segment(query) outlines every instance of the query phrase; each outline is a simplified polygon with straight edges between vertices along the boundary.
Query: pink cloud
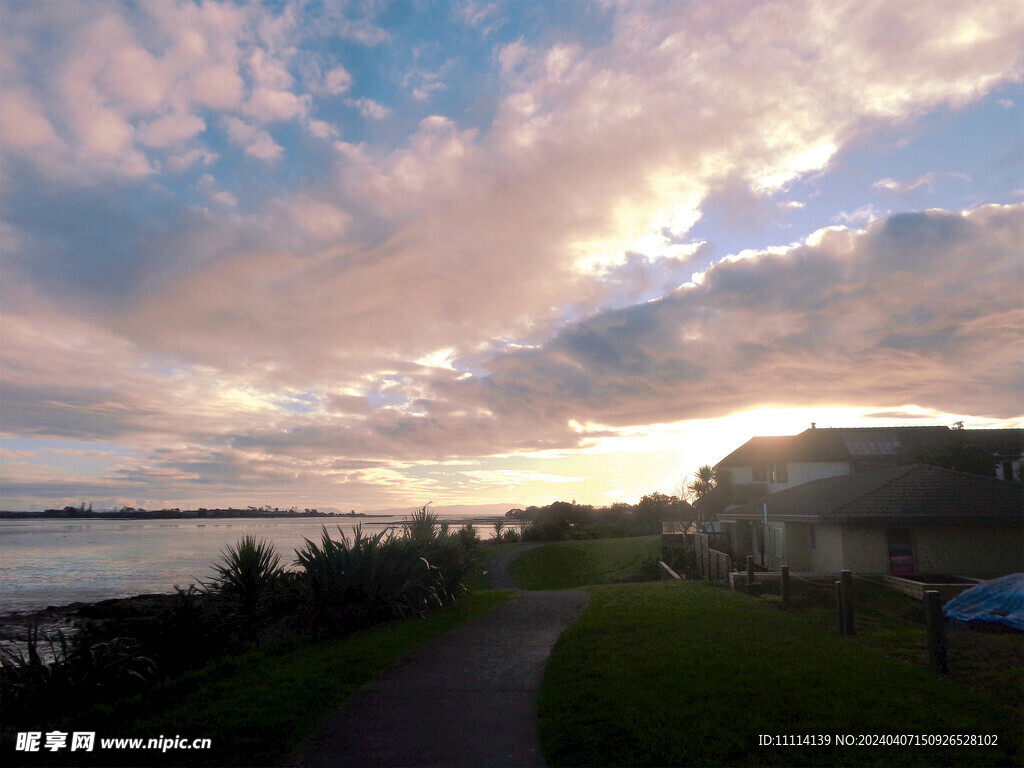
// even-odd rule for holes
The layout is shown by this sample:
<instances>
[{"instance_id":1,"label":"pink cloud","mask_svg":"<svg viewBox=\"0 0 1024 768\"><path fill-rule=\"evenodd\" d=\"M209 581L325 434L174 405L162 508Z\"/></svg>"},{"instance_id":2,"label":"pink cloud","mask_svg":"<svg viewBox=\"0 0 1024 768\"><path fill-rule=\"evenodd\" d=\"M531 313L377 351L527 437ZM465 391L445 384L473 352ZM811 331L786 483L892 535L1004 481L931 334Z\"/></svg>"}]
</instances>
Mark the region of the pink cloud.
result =
<instances>
[{"instance_id":1,"label":"pink cloud","mask_svg":"<svg viewBox=\"0 0 1024 768\"><path fill-rule=\"evenodd\" d=\"M152 121L142 130L141 141L145 144L155 147L167 147L187 141L205 130L206 124L202 119L193 115L183 114L170 114Z\"/></svg>"}]
</instances>

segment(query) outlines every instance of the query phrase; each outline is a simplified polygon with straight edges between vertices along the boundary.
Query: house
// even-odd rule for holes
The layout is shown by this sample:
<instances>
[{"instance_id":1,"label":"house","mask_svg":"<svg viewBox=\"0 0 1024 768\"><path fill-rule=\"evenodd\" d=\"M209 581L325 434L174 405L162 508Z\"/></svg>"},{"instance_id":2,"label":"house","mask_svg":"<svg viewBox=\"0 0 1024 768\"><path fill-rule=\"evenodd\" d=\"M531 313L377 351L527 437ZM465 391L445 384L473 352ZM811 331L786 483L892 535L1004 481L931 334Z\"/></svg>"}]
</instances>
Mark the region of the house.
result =
<instances>
[{"instance_id":1,"label":"house","mask_svg":"<svg viewBox=\"0 0 1024 768\"><path fill-rule=\"evenodd\" d=\"M1024 487L998 479L921 464L842 472L842 465L860 454L853 453L845 459L835 443L827 443L822 462L811 461L811 455L795 451L785 454L788 479L776 472L776 488L762 499L732 506L718 516L732 531L733 553L738 556L749 554L773 570L786 563L794 571L831 572L847 569L857 572L899 575L913 573L958 574L991 577L1024 570ZM835 475L794 483L794 477L804 479L815 467L823 473L834 470ZM768 455L748 452L751 457L760 459Z\"/></svg>"},{"instance_id":2,"label":"house","mask_svg":"<svg viewBox=\"0 0 1024 768\"><path fill-rule=\"evenodd\" d=\"M988 429L982 430L950 429L943 426L874 428L833 428L817 429L813 426L798 435L777 437L755 437L720 461L715 468L727 469L731 482L731 503L747 501L780 492L814 480L921 462L988 475L1003 480L1021 482L1021 465L1024 454L1024 429Z\"/></svg>"}]
</instances>

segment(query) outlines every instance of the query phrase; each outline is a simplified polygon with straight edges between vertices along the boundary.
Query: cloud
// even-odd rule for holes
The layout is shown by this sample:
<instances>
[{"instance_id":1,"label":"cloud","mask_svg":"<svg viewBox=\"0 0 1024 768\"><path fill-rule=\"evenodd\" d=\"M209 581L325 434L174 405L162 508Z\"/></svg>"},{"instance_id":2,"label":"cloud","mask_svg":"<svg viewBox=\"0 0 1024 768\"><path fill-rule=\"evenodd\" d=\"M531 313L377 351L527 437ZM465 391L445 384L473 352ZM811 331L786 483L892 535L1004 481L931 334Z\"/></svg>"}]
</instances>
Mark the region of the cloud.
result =
<instances>
[{"instance_id":1,"label":"cloud","mask_svg":"<svg viewBox=\"0 0 1024 768\"><path fill-rule=\"evenodd\" d=\"M223 116L243 115L258 122L303 120L308 113L312 97L292 91L293 79L288 69L289 50L277 48L275 36L288 26L287 6L277 17L257 6L203 5L160 3L144 4L134 9L102 2L68 15L62 3L18 8L5 15L5 30L16 30L27 40L49 29L43 77L38 74L39 51L8 57L3 86L5 147L31 160L46 175L88 185L112 178L135 179L156 174L165 158L178 172L190 164L186 159L217 154L194 141L207 127L202 112L215 109ZM264 160L275 155L270 142L263 140L250 144L250 154ZM8 31L3 42L8 49L18 52L22 48ZM183 155L181 145L191 144Z\"/></svg>"},{"instance_id":2,"label":"cloud","mask_svg":"<svg viewBox=\"0 0 1024 768\"><path fill-rule=\"evenodd\" d=\"M925 186L930 192L938 182L947 178L954 178L969 181L971 177L960 173L928 173L913 179L898 180L887 177L872 184L873 188L883 190L898 195L906 195Z\"/></svg>"},{"instance_id":3,"label":"cloud","mask_svg":"<svg viewBox=\"0 0 1024 768\"><path fill-rule=\"evenodd\" d=\"M808 245L717 264L697 284L686 286L654 302L600 314L564 329L540 349L506 353L488 364L489 376L444 386L460 402L477 403L498 415L529 412L564 424L570 419L615 425L664 422L718 416L757 405L860 404L886 408L913 402L929 408L1001 418L1019 416L1022 405L1019 390L1019 287L1024 281L1017 242L1024 219L1024 206L987 206L965 214L936 211L891 216L860 231L832 229Z\"/></svg>"},{"instance_id":4,"label":"cloud","mask_svg":"<svg viewBox=\"0 0 1024 768\"><path fill-rule=\"evenodd\" d=\"M350 89L352 82L352 76L344 67L339 65L333 68L325 74L323 89L328 93L334 95L338 95L346 93Z\"/></svg>"},{"instance_id":5,"label":"cloud","mask_svg":"<svg viewBox=\"0 0 1024 768\"><path fill-rule=\"evenodd\" d=\"M12 92L5 95L3 100L2 127L3 143L18 148L33 148L57 143L58 137L51 124L42 114L30 95L24 93Z\"/></svg>"},{"instance_id":6,"label":"cloud","mask_svg":"<svg viewBox=\"0 0 1024 768\"><path fill-rule=\"evenodd\" d=\"M202 119L192 115L184 114L172 114L154 120L148 124L142 132L141 139L143 143L153 147L166 147L181 143L190 139L205 130L206 124Z\"/></svg>"},{"instance_id":7,"label":"cloud","mask_svg":"<svg viewBox=\"0 0 1024 768\"><path fill-rule=\"evenodd\" d=\"M516 43L501 53L509 67L494 123L482 131L440 114L430 115L398 146L337 142L338 156L325 181L281 200L268 200L251 216L217 222L208 235L217 242L183 276L104 321L137 343L227 370L272 371L271 377L369 376L399 370L440 348L454 348L456 357L476 356L500 339L533 345L549 337L567 317L583 317L597 308L653 298L683 282L700 244L686 239L707 195L728 181L754 195L825 166L834 150L890 118L888 108L899 103L897 120L941 104L979 97L998 80L1016 77L1020 57L1012 32L1021 15L1006 4L951 5L949 23L966 28L973 15L990 31L973 43L947 39L947 26L916 7L896 15L905 43L877 36L894 15L887 5L791 7L767 3L737 15L732 5L619 7L610 39L594 47L560 44L546 50ZM285 149L262 127L231 115L220 118L230 140L258 159L279 161ZM269 86L284 87L286 77L270 54L249 59ZM856 216L846 222L860 227L870 219Z\"/></svg>"},{"instance_id":8,"label":"cloud","mask_svg":"<svg viewBox=\"0 0 1024 768\"><path fill-rule=\"evenodd\" d=\"M504 25L504 21L501 17L501 9L498 3L492 2L487 3L481 2L463 2L455 6L455 17L466 26L480 30L481 34L485 37L497 31Z\"/></svg>"},{"instance_id":9,"label":"cloud","mask_svg":"<svg viewBox=\"0 0 1024 768\"><path fill-rule=\"evenodd\" d=\"M388 118L392 113L391 109L376 102L369 98L364 97L357 99L347 99L346 104L358 110L362 116L376 120L382 120Z\"/></svg>"},{"instance_id":10,"label":"cloud","mask_svg":"<svg viewBox=\"0 0 1024 768\"><path fill-rule=\"evenodd\" d=\"M793 182L829 169L838 153L933 110L962 107L1021 77L1021 7L1013 3L950 3L938 15L928 3L762 3L602 5L600 33L528 34L494 50L485 95L463 90L454 66L431 113L364 89L363 69L347 69L302 46L334 37L373 47L394 40L376 6L326 5L310 30L290 4L17 4L5 9L3 101L4 203L4 428L28 435L125 440L145 455L122 469L131 486L271 482L324 487L343 481L368 493L376 481L401 479L396 462L576 448L589 438L568 424L635 425L722 414L759 404L851 402L892 410L913 401L952 412L1003 415L1019 412L1019 319L1009 293L1019 284L1019 207L893 216L865 206L795 246L745 251L704 270L711 251L690 233L714 194L738 189L727 201L755 220L777 215ZM441 80L402 59L389 76L416 99L436 92ZM945 177L879 181L895 193L924 189ZM454 8L472 26L496 21L485 6ZM370 119L350 130L344 104Z\"/></svg>"},{"instance_id":11,"label":"cloud","mask_svg":"<svg viewBox=\"0 0 1024 768\"><path fill-rule=\"evenodd\" d=\"M240 119L232 117L224 118L223 123L231 142L237 146L244 148L246 153L262 160L273 162L278 160L284 155L284 148L276 143L268 132L251 125Z\"/></svg>"}]
</instances>

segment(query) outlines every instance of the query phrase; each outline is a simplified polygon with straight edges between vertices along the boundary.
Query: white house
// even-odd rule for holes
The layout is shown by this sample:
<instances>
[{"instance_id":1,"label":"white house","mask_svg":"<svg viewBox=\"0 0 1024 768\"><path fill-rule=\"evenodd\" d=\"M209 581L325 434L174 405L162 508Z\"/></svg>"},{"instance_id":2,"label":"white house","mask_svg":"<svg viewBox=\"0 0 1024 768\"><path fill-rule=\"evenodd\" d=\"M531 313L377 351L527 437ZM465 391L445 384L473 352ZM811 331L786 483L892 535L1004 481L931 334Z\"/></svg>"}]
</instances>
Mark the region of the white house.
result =
<instances>
[{"instance_id":1,"label":"white house","mask_svg":"<svg viewBox=\"0 0 1024 768\"><path fill-rule=\"evenodd\" d=\"M856 572L889 574L936 573L993 577L1024 570L1024 487L1017 484L917 463L815 480L727 510L719 519L731 527L734 555L752 554L760 562L775 570L785 563L796 571L833 572L848 569Z\"/></svg>"}]
</instances>

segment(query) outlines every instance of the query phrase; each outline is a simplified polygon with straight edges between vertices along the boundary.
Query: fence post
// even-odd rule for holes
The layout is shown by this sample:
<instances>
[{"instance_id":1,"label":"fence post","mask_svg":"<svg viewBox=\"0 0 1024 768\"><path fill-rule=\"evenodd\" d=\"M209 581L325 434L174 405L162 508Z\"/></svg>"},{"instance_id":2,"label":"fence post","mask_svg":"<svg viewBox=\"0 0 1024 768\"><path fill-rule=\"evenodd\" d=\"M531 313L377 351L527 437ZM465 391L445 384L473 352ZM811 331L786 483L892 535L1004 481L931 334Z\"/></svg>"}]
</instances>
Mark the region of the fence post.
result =
<instances>
[{"instance_id":1,"label":"fence post","mask_svg":"<svg viewBox=\"0 0 1024 768\"><path fill-rule=\"evenodd\" d=\"M843 603L842 598L842 586L841 581L837 580L834 583L834 588L836 603L837 628L840 635L845 635Z\"/></svg>"},{"instance_id":2,"label":"fence post","mask_svg":"<svg viewBox=\"0 0 1024 768\"><path fill-rule=\"evenodd\" d=\"M782 606L782 610L787 611L790 609L790 592L789 569L788 565L781 565L781 584Z\"/></svg>"},{"instance_id":3,"label":"fence post","mask_svg":"<svg viewBox=\"0 0 1024 768\"><path fill-rule=\"evenodd\" d=\"M944 674L948 672L946 639L941 596L937 590L927 590L925 594L925 604L928 630L929 670L937 674Z\"/></svg>"},{"instance_id":4,"label":"fence post","mask_svg":"<svg viewBox=\"0 0 1024 768\"><path fill-rule=\"evenodd\" d=\"M746 555L747 577L747 587L751 586L754 582L755 578L754 573L754 564L752 555Z\"/></svg>"},{"instance_id":5,"label":"fence post","mask_svg":"<svg viewBox=\"0 0 1024 768\"><path fill-rule=\"evenodd\" d=\"M844 614L843 619L845 634L853 636L855 632L852 577L852 572L844 569L841 573L843 600L843 610Z\"/></svg>"}]
</instances>

